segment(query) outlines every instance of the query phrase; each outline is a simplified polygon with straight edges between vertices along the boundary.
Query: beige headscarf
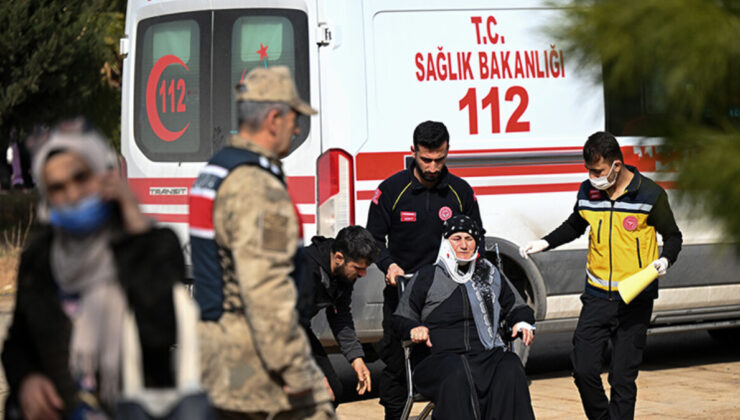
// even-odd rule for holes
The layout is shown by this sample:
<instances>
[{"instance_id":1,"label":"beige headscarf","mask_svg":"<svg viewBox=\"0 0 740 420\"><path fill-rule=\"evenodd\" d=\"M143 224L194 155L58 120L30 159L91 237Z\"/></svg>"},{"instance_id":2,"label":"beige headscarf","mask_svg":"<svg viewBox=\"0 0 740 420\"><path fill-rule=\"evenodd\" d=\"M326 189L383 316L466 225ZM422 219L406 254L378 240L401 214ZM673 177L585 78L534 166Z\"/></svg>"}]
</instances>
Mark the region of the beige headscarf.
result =
<instances>
[{"instance_id":1,"label":"beige headscarf","mask_svg":"<svg viewBox=\"0 0 740 420\"><path fill-rule=\"evenodd\" d=\"M118 391L121 356L121 341L123 317L127 307L126 298L118 280L113 253L109 242L122 231L116 221L111 221L104 227L84 237L70 235L56 228L51 246L51 266L54 277L61 290L66 293L79 295L79 309L71 315L73 327L70 343L70 367L73 378L79 381L92 381L100 373L99 393L105 402L113 402ZM43 169L51 153L57 151L70 152L83 159L97 176L115 168L116 156L100 135L91 131L67 130L54 132L47 143L42 146L34 157L33 172L40 194L39 219L44 222L48 221L50 209L43 177Z\"/></svg>"}]
</instances>

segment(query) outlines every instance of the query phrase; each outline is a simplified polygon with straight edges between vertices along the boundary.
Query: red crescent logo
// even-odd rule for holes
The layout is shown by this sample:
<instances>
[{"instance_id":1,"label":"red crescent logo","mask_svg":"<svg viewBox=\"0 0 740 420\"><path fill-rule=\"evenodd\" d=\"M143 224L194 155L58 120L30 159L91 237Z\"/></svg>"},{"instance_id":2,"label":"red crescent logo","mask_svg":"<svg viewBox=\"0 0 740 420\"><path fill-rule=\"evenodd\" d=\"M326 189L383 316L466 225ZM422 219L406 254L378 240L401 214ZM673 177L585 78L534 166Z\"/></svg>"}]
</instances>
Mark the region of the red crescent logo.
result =
<instances>
[{"instance_id":1,"label":"red crescent logo","mask_svg":"<svg viewBox=\"0 0 740 420\"><path fill-rule=\"evenodd\" d=\"M190 122L181 130L177 132L169 131L162 123L157 112L156 101L156 87L163 71L171 64L178 64L187 70L189 70L183 61L178 57L174 55L165 55L158 60L154 65L149 75L146 90L146 102L147 116L153 131L162 140L168 142L174 141L181 137L190 125Z\"/></svg>"},{"instance_id":2,"label":"red crescent logo","mask_svg":"<svg viewBox=\"0 0 740 420\"><path fill-rule=\"evenodd\" d=\"M623 220L623 224L624 228L628 231L633 231L637 229L638 225L638 221L636 217L634 216L628 216Z\"/></svg>"},{"instance_id":3,"label":"red crescent logo","mask_svg":"<svg viewBox=\"0 0 740 420\"><path fill-rule=\"evenodd\" d=\"M445 206L439 209L438 215L441 220L444 221L448 220L452 215L452 211L449 206Z\"/></svg>"}]
</instances>

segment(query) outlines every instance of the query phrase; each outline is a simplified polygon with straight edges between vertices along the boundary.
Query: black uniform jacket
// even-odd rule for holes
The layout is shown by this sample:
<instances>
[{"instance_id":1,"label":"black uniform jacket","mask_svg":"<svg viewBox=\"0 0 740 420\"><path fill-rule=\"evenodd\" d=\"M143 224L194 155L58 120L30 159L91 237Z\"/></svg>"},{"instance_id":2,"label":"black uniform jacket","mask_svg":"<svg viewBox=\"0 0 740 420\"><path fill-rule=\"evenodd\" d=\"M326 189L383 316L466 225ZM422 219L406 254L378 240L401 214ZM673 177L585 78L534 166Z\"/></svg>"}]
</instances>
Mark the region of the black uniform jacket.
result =
<instances>
[{"instance_id":1,"label":"black uniform jacket","mask_svg":"<svg viewBox=\"0 0 740 420\"><path fill-rule=\"evenodd\" d=\"M62 308L50 263L50 252L53 230L45 227L30 243L22 254L19 268L16 301L13 318L2 352L2 363L10 389L10 399L17 398L22 381L31 373L41 373L50 379L64 402L64 409L67 414L77 405L77 389L69 370L69 347L72 324ZM149 232L138 235L128 235L118 239L112 245L118 276L136 319L141 341L146 386L167 386L173 384L169 352L176 339L176 330L172 292L173 282L185 279L184 260L179 241L170 229L153 228Z\"/></svg>"},{"instance_id":2,"label":"black uniform jacket","mask_svg":"<svg viewBox=\"0 0 740 420\"><path fill-rule=\"evenodd\" d=\"M413 174L415 164L410 167L393 175L382 182L376 191L369 208L367 227L378 243L381 250L377 265L384 273L394 261L407 273L415 272L424 265L433 263L436 259L445 221L454 215L463 214L470 216L482 226L478 205L471 187L466 181L449 173L446 167L443 168L439 181L434 187L426 189Z\"/></svg>"},{"instance_id":3,"label":"black uniform jacket","mask_svg":"<svg viewBox=\"0 0 740 420\"><path fill-rule=\"evenodd\" d=\"M355 331L351 310L351 299L354 285L343 282L331 275L331 249L334 239L316 236L312 239L312 244L304 249L303 274L299 288L299 294L298 307L301 323L306 329L310 329L310 321L320 310L325 309L327 320L340 348L349 362L358 357L364 357L364 352ZM309 334L313 354L325 354L320 342Z\"/></svg>"}]
</instances>

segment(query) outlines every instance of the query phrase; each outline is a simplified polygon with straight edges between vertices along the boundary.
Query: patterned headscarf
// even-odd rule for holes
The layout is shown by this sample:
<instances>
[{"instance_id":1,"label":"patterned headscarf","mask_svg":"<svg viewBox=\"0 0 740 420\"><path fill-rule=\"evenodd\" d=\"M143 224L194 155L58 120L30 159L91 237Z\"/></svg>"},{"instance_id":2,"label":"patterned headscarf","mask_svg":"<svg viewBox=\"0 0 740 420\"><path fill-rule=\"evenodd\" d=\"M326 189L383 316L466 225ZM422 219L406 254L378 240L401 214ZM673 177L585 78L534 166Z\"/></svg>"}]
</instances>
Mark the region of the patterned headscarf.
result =
<instances>
[{"instance_id":1,"label":"patterned headscarf","mask_svg":"<svg viewBox=\"0 0 740 420\"><path fill-rule=\"evenodd\" d=\"M464 232L468 233L476 240L476 245L480 250L482 244L485 248L485 236L484 238L485 230L473 219L466 215L458 214L445 221L443 228L444 229L443 234L445 239L449 238L453 233Z\"/></svg>"},{"instance_id":2,"label":"patterned headscarf","mask_svg":"<svg viewBox=\"0 0 740 420\"><path fill-rule=\"evenodd\" d=\"M480 245L484 243L484 231L475 220L465 215L456 215L446 221L443 227L443 234L436 263L443 265L450 276L456 283L467 283L472 277L476 266L475 262L479 255ZM470 234L474 239L476 243L476 251L470 260L458 258L448 238L452 235L459 232L465 232ZM460 270L467 264L463 271Z\"/></svg>"}]
</instances>

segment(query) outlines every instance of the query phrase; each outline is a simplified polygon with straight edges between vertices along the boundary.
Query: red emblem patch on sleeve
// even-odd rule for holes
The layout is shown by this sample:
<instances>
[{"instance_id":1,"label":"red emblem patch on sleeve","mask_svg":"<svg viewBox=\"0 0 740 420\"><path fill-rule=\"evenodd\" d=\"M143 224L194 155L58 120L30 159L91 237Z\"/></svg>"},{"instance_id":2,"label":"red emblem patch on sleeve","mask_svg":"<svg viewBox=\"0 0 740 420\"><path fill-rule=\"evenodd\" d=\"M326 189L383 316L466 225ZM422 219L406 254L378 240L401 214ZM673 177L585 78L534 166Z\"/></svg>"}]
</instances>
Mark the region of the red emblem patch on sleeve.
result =
<instances>
[{"instance_id":1,"label":"red emblem patch on sleeve","mask_svg":"<svg viewBox=\"0 0 740 420\"><path fill-rule=\"evenodd\" d=\"M378 205L380 196L381 196L382 192L379 188L375 190L373 197L371 201L375 204Z\"/></svg>"},{"instance_id":2,"label":"red emblem patch on sleeve","mask_svg":"<svg viewBox=\"0 0 740 420\"><path fill-rule=\"evenodd\" d=\"M452 210L447 206L443 206L443 207L439 209L438 215L441 220L444 221L448 220L452 215Z\"/></svg>"},{"instance_id":3,"label":"red emblem patch on sleeve","mask_svg":"<svg viewBox=\"0 0 740 420\"><path fill-rule=\"evenodd\" d=\"M591 189L589 192L589 198L593 200L601 198L601 191L597 189Z\"/></svg>"}]
</instances>

